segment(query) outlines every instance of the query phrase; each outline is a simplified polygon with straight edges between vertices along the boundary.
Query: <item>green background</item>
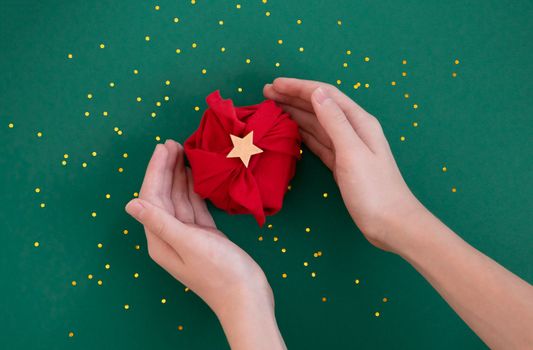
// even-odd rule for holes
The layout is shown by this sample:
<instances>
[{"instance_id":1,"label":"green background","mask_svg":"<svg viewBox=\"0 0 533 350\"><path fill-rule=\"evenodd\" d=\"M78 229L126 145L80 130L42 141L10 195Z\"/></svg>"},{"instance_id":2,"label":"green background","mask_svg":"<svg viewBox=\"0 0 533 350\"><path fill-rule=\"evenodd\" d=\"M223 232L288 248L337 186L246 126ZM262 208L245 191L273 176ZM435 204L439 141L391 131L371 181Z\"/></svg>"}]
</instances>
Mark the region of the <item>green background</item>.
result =
<instances>
[{"instance_id":1,"label":"green background","mask_svg":"<svg viewBox=\"0 0 533 350\"><path fill-rule=\"evenodd\" d=\"M339 87L380 119L407 182L423 203L466 240L529 282L533 282L532 249L532 148L533 4L529 1L294 1L281 0L191 1L0 1L0 212L1 232L0 345L6 349L222 349L228 347L218 321L202 301L148 259L143 230L122 208L139 188L156 136L184 141L198 125L207 94L216 89L239 105L258 103L262 98L262 86L277 76L292 76L341 83ZM485 347L417 272L398 257L378 250L366 242L349 218L330 174L306 148L281 212L267 220L274 227L259 229L252 217L234 216L212 209L218 226L256 259L264 269L275 293L278 322L290 349L324 348L481 349ZM60 164L67 153L67 165Z\"/></svg>"}]
</instances>

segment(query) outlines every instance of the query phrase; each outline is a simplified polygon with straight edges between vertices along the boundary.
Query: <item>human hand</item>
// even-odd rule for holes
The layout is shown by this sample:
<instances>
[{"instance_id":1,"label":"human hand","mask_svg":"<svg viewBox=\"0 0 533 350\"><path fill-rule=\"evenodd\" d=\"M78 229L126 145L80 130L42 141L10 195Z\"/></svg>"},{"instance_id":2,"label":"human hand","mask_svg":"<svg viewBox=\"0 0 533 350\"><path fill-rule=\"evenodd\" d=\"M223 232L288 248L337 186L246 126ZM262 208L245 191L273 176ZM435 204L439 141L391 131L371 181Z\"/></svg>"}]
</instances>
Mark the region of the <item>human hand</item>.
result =
<instances>
[{"instance_id":1,"label":"human hand","mask_svg":"<svg viewBox=\"0 0 533 350\"><path fill-rule=\"evenodd\" d=\"M271 289L262 270L252 258L217 229L204 201L194 192L190 170L185 168L182 145L168 139L164 145L158 143L147 168L139 199L134 199L127 204L126 211L145 226L149 256L174 277L187 286L205 301L218 316L233 348L239 348L238 343L247 340L239 333L253 333L247 327L254 327L260 330L267 329L269 325L276 330L274 314L274 301Z\"/></svg>"},{"instance_id":2,"label":"human hand","mask_svg":"<svg viewBox=\"0 0 533 350\"><path fill-rule=\"evenodd\" d=\"M354 221L369 241L376 246L383 249L397 252L396 242L399 238L392 234L391 226L424 208L408 188L397 166L387 141L378 120L368 113L334 86L319 82L288 78L278 78L271 84L264 85L264 97L278 101L298 124L304 142L312 152L316 154L333 173L347 208Z\"/></svg>"}]
</instances>

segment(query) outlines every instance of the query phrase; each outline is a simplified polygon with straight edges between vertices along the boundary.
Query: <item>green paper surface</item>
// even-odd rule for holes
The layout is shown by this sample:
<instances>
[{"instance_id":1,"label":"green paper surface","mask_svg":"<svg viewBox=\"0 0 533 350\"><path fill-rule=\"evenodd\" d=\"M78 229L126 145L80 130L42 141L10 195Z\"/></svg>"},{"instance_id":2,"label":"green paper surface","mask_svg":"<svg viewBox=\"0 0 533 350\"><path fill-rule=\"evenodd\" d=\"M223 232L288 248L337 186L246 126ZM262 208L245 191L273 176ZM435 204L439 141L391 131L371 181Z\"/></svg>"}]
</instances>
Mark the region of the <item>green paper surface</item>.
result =
<instances>
[{"instance_id":1,"label":"green paper surface","mask_svg":"<svg viewBox=\"0 0 533 350\"><path fill-rule=\"evenodd\" d=\"M290 76L326 81L336 85L381 121L404 177L421 201L464 239L529 282L533 282L532 247L532 148L533 4L529 1L279 1L155 1L1 1L0 6L0 210L1 234L0 343L3 349L220 349L229 347L216 318L203 302L149 259L143 229L122 208L138 189L157 138L183 141L196 129L205 106L204 96L217 89L240 106L262 101L262 86L278 76ZM251 216L230 216L212 207L217 226L261 264L274 290L278 322L289 348L294 349L482 349L486 347L417 272L399 257L372 248L349 218L330 173L305 147L281 213L267 219L272 228L259 229Z\"/></svg>"}]
</instances>

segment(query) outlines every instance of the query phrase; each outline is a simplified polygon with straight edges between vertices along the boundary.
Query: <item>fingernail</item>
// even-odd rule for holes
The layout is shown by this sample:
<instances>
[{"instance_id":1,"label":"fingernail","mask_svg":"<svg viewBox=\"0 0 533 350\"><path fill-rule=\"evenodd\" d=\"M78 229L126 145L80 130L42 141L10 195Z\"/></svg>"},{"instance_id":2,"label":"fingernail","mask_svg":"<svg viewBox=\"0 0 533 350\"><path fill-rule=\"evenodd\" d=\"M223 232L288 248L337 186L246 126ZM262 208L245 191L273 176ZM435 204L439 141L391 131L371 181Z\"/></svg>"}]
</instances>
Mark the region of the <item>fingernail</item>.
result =
<instances>
[{"instance_id":1,"label":"fingernail","mask_svg":"<svg viewBox=\"0 0 533 350\"><path fill-rule=\"evenodd\" d=\"M323 104L324 102L325 101L330 98L328 94L324 89L319 87L314 91L312 97L313 95L314 100L319 104Z\"/></svg>"},{"instance_id":2,"label":"fingernail","mask_svg":"<svg viewBox=\"0 0 533 350\"><path fill-rule=\"evenodd\" d=\"M268 88L272 87L272 84L268 83L266 84L265 84L264 88Z\"/></svg>"},{"instance_id":3,"label":"fingernail","mask_svg":"<svg viewBox=\"0 0 533 350\"><path fill-rule=\"evenodd\" d=\"M126 212L132 216L137 219L140 213L144 208L144 207L141 200L139 199L133 199L127 204L125 208Z\"/></svg>"}]
</instances>

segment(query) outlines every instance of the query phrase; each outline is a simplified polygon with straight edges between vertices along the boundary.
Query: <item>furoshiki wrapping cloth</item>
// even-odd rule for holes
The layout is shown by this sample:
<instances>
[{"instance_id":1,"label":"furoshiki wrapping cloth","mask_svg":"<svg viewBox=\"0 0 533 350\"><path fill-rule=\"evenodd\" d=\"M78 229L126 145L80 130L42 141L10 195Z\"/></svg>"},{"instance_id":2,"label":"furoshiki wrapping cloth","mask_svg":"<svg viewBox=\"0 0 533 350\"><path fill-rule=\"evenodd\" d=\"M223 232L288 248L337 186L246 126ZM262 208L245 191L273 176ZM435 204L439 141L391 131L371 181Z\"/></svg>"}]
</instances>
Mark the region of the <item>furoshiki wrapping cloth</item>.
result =
<instances>
[{"instance_id":1,"label":"furoshiki wrapping cloth","mask_svg":"<svg viewBox=\"0 0 533 350\"><path fill-rule=\"evenodd\" d=\"M201 197L209 199L215 206L232 214L252 214L261 227L265 222L267 215L272 215L280 210L289 182L295 174L296 162L300 155L301 138L299 134L297 124L273 101L267 100L255 105L235 108L231 99L223 99L218 90L209 95L206 99L209 108L204 113L198 128L184 143L184 149L192 170L194 189Z\"/></svg>"}]
</instances>

